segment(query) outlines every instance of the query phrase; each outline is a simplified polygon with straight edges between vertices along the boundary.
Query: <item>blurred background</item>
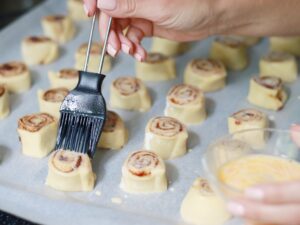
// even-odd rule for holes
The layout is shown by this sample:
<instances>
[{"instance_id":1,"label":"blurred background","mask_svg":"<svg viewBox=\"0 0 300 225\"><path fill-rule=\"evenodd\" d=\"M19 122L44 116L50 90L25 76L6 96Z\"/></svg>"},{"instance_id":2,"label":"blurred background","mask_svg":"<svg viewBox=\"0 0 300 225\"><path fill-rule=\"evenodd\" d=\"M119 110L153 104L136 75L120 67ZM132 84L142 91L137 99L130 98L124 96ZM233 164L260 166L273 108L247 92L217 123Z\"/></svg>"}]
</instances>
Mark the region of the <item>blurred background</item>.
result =
<instances>
[{"instance_id":1,"label":"blurred background","mask_svg":"<svg viewBox=\"0 0 300 225\"><path fill-rule=\"evenodd\" d=\"M45 0L1 0L0 15L0 29L4 27L11 22L38 4L44 1Z\"/></svg>"}]
</instances>

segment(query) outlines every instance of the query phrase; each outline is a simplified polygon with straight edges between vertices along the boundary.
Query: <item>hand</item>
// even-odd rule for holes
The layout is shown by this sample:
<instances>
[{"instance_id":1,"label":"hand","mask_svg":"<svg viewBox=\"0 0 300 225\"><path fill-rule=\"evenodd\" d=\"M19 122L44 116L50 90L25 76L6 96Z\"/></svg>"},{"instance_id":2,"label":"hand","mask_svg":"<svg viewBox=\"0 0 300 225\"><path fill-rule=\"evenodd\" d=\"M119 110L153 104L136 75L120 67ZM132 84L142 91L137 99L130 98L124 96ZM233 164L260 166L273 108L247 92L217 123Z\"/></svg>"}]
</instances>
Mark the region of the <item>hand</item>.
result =
<instances>
[{"instance_id":1,"label":"hand","mask_svg":"<svg viewBox=\"0 0 300 225\"><path fill-rule=\"evenodd\" d=\"M291 135L293 140L296 145L300 148L300 126L299 124L296 124L292 125L290 129L291 129Z\"/></svg>"}]
</instances>

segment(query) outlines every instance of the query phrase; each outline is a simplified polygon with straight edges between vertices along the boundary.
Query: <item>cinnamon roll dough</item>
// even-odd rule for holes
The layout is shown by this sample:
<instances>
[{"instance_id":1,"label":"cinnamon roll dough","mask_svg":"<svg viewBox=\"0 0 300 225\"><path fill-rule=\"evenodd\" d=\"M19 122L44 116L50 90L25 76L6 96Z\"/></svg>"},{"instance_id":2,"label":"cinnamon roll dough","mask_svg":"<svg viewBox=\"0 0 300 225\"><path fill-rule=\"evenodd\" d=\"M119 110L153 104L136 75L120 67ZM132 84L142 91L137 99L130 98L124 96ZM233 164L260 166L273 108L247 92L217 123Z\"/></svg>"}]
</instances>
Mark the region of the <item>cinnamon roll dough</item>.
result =
<instances>
[{"instance_id":1,"label":"cinnamon roll dough","mask_svg":"<svg viewBox=\"0 0 300 225\"><path fill-rule=\"evenodd\" d=\"M100 59L102 48L101 44L96 43L92 43L90 51L90 56L88 66L88 71L91 72L98 73L98 71L100 63ZM84 42L77 50L75 55L75 59L76 63L75 64L75 68L79 70L83 70L83 69L85 62L88 44ZM106 54L103 66L103 72L105 73L111 70L111 58L108 54L107 56Z\"/></svg>"},{"instance_id":2,"label":"cinnamon roll dough","mask_svg":"<svg viewBox=\"0 0 300 225\"><path fill-rule=\"evenodd\" d=\"M235 134L233 133L250 129L261 129L268 128L268 119L266 115L262 112L258 110L254 109L243 109L231 115L228 119L228 124L229 132L230 134L234 134L234 138L237 138L244 141L249 144L250 144L250 146L256 149L261 149L265 144L267 136L266 137L267 133L263 130L247 132L243 133L243 132Z\"/></svg>"},{"instance_id":3,"label":"cinnamon roll dough","mask_svg":"<svg viewBox=\"0 0 300 225\"><path fill-rule=\"evenodd\" d=\"M120 116L116 113L112 111L107 111L106 121L105 122L101 135L100 139L98 143L98 147L107 149L111 149L115 150L120 149L127 143L128 139L128 132L123 121Z\"/></svg>"},{"instance_id":4,"label":"cinnamon roll dough","mask_svg":"<svg viewBox=\"0 0 300 225\"><path fill-rule=\"evenodd\" d=\"M190 61L185 70L184 77L184 83L186 84L193 85L205 92L209 92L216 91L221 89L225 87L227 73L226 69L224 65L221 61L210 59L202 59L198 58L200 59L194 59Z\"/></svg>"},{"instance_id":5,"label":"cinnamon roll dough","mask_svg":"<svg viewBox=\"0 0 300 225\"><path fill-rule=\"evenodd\" d=\"M51 155L48 162L48 175L46 181L46 185L57 190L64 191L72 192L85 191L92 191L94 187L96 177L92 170L91 161L87 154L79 153L67 150L55 150Z\"/></svg>"},{"instance_id":6,"label":"cinnamon roll dough","mask_svg":"<svg viewBox=\"0 0 300 225\"><path fill-rule=\"evenodd\" d=\"M168 116L173 117L177 119L185 124L189 125L196 124L203 122L206 118L205 99L202 91L196 87L190 85L183 84L177 85L172 88L169 92L167 96L167 102L165 110L165 115Z\"/></svg>"},{"instance_id":7,"label":"cinnamon roll dough","mask_svg":"<svg viewBox=\"0 0 300 225\"><path fill-rule=\"evenodd\" d=\"M197 178L189 190L182 203L180 211L182 218L185 222L196 225L220 225L224 223L229 220L231 216L226 210L225 203L223 199L216 193L211 189L210 185L206 179L201 178Z\"/></svg>"},{"instance_id":8,"label":"cinnamon roll dough","mask_svg":"<svg viewBox=\"0 0 300 225\"><path fill-rule=\"evenodd\" d=\"M287 99L287 95L285 91L284 90L281 79L280 78L265 76L263 77L255 77L251 79L250 83L250 87L248 97L248 101L251 103L260 107L272 110L278 110L282 109Z\"/></svg>"},{"instance_id":9,"label":"cinnamon roll dough","mask_svg":"<svg viewBox=\"0 0 300 225\"><path fill-rule=\"evenodd\" d=\"M190 44L185 42L179 42L165 39L156 37L153 39L151 51L154 52L160 53L166 56L176 56L185 53L190 48Z\"/></svg>"},{"instance_id":10,"label":"cinnamon roll dough","mask_svg":"<svg viewBox=\"0 0 300 225\"><path fill-rule=\"evenodd\" d=\"M230 35L229 37L233 38L238 40L244 44L248 47L250 47L255 45L262 39L259 37L244 36L236 35Z\"/></svg>"},{"instance_id":11,"label":"cinnamon roll dough","mask_svg":"<svg viewBox=\"0 0 300 225\"><path fill-rule=\"evenodd\" d=\"M270 47L271 51L280 52L284 52L292 54L296 56L300 56L300 37L270 37Z\"/></svg>"},{"instance_id":12,"label":"cinnamon roll dough","mask_svg":"<svg viewBox=\"0 0 300 225\"><path fill-rule=\"evenodd\" d=\"M145 130L144 149L154 152L158 155L163 159L170 159L175 158L181 156L185 154L187 150L187 145L188 133L186 127L180 122L178 120L171 117L166 117L160 116L162 117L156 117L151 119L148 123Z\"/></svg>"},{"instance_id":13,"label":"cinnamon roll dough","mask_svg":"<svg viewBox=\"0 0 300 225\"><path fill-rule=\"evenodd\" d=\"M6 86L0 85L0 119L2 119L6 117L7 117L10 112L10 106L8 92L6 88L4 87Z\"/></svg>"},{"instance_id":14,"label":"cinnamon roll dough","mask_svg":"<svg viewBox=\"0 0 300 225\"><path fill-rule=\"evenodd\" d=\"M120 187L126 192L133 193L145 193L143 194L149 193L162 192L166 191L167 187L166 168L163 160L157 155L153 152L142 150L140 151L134 152L130 154L124 163L122 169L122 175Z\"/></svg>"},{"instance_id":15,"label":"cinnamon roll dough","mask_svg":"<svg viewBox=\"0 0 300 225\"><path fill-rule=\"evenodd\" d=\"M110 88L110 103L111 107L115 108L119 108L129 110L137 110L141 112L143 112L148 111L151 107L151 100L150 96L146 87L142 82L142 81L136 78L132 77L121 77L115 80L114 80Z\"/></svg>"},{"instance_id":16,"label":"cinnamon roll dough","mask_svg":"<svg viewBox=\"0 0 300 225\"><path fill-rule=\"evenodd\" d=\"M215 40L212 44L212 45L210 53L211 58L222 61L226 67L231 70L242 70L246 68L248 64L248 61L247 48L245 44L235 38L229 37L219 37L215 39Z\"/></svg>"},{"instance_id":17,"label":"cinnamon roll dough","mask_svg":"<svg viewBox=\"0 0 300 225\"><path fill-rule=\"evenodd\" d=\"M167 57L160 53L156 53L152 52L153 53L148 53L147 59L143 62L137 62L136 67L136 73L138 78L145 81L157 81L174 79L176 76L176 67L174 59Z\"/></svg>"},{"instance_id":18,"label":"cinnamon roll dough","mask_svg":"<svg viewBox=\"0 0 300 225\"><path fill-rule=\"evenodd\" d=\"M270 53L260 59L259 65L260 69L260 75L262 76L266 75L280 78L282 81L287 82L292 82L296 80L298 75L298 67L296 59L294 56L288 53L280 52L270 52Z\"/></svg>"},{"instance_id":19,"label":"cinnamon roll dough","mask_svg":"<svg viewBox=\"0 0 300 225\"><path fill-rule=\"evenodd\" d=\"M60 107L62 103L62 102L68 93L69 92L68 89L64 88L55 88L53 89L49 89L45 91L39 90L38 92L38 96L40 111L48 113L56 118L60 118Z\"/></svg>"},{"instance_id":20,"label":"cinnamon roll dough","mask_svg":"<svg viewBox=\"0 0 300 225\"><path fill-rule=\"evenodd\" d=\"M46 113L40 113L36 114L27 115L19 119L18 124L18 129L17 129L22 147L22 153L29 156L34 157L41 158L45 156L54 149L56 141L58 125L57 120L52 116Z\"/></svg>"},{"instance_id":21,"label":"cinnamon roll dough","mask_svg":"<svg viewBox=\"0 0 300 225\"><path fill-rule=\"evenodd\" d=\"M28 65L48 64L54 61L58 58L59 54L59 49L58 44L49 38L47 37L42 37L32 36L24 39L23 38L22 45L22 52L24 60Z\"/></svg>"},{"instance_id":22,"label":"cinnamon roll dough","mask_svg":"<svg viewBox=\"0 0 300 225\"><path fill-rule=\"evenodd\" d=\"M45 35L53 40L63 44L74 38L75 32L75 26L73 22L68 16L58 15L51 15L49 16L45 16L42 20L42 25L44 32Z\"/></svg>"},{"instance_id":23,"label":"cinnamon roll dough","mask_svg":"<svg viewBox=\"0 0 300 225\"><path fill-rule=\"evenodd\" d=\"M68 0L67 2L68 12L69 16L74 20L78 21L79 20L88 20L89 18L86 14L83 7L83 3L82 0Z\"/></svg>"},{"instance_id":24,"label":"cinnamon roll dough","mask_svg":"<svg viewBox=\"0 0 300 225\"><path fill-rule=\"evenodd\" d=\"M79 73L77 70L73 69L63 69L57 72L49 71L48 73L48 77L52 88L58 88L63 87L68 89L69 90L73 90L77 85L79 78Z\"/></svg>"},{"instance_id":25,"label":"cinnamon roll dough","mask_svg":"<svg viewBox=\"0 0 300 225\"><path fill-rule=\"evenodd\" d=\"M5 86L9 92L18 93L23 92L29 89L31 85L31 78L30 73L28 68L24 63L20 62L6 62L8 63L0 64L0 83L5 85Z\"/></svg>"}]
</instances>

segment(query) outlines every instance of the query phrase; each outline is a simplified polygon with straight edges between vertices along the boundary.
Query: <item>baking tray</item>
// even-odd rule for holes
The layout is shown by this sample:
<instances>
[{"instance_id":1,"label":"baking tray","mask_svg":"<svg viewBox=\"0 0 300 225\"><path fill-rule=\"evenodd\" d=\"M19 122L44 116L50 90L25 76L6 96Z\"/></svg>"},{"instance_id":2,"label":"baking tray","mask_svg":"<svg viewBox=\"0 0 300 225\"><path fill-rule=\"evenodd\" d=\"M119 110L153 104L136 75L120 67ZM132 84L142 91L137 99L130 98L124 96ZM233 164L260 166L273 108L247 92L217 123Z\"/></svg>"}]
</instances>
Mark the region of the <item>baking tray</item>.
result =
<instances>
[{"instance_id":1,"label":"baking tray","mask_svg":"<svg viewBox=\"0 0 300 225\"><path fill-rule=\"evenodd\" d=\"M74 66L74 55L77 47L88 39L90 25L88 21L76 22L78 32L75 39L61 47L61 56L57 61L49 65L35 66L31 67L33 82L32 87L28 92L10 96L12 111L9 117L0 122L0 209L41 224L137 224L141 225L152 224L183 224L179 213L181 202L196 176L205 176L201 163L201 156L210 142L227 133L227 116L241 108L252 107L246 100L250 77L258 72L258 58L268 51L268 40L264 40L250 50L251 60L250 66L243 72L230 72L226 88L218 92L206 94L208 117L203 124L189 127L189 151L185 156L166 162L167 174L169 182L169 187L167 192L161 194L141 195L133 195L125 193L119 188L122 164L129 153L142 147L146 123L151 118L158 115L163 115L166 94L172 86L182 82L182 74L187 63L192 59L198 57L207 57L211 43L211 38L194 44L193 48L185 54L176 58L177 66L177 78L173 80L164 82L147 82L153 101L153 106L150 111L144 113L115 110L124 120L129 130L129 143L120 151L98 151L93 162L93 168L97 175L97 181L94 191L86 193L68 193L58 192L49 188L44 185L47 172L47 158L41 159L30 158L21 154L17 131L17 119L26 114L38 112L37 90L49 88L49 82L47 76L48 71ZM20 49L21 39L27 36L43 34L40 21L43 16L51 14L66 13L66 2L59 0L49 0L33 10L11 25L0 32L0 63L12 60L22 60ZM272 127L287 129L291 123L299 122L300 88L299 78L295 83L286 86L290 98L282 111L278 112L265 111L269 115ZM133 59L125 55L120 55L114 62L112 71L108 73L103 85L103 93L107 100L109 95L109 87L113 79L119 76L129 75L134 77L135 71L135 63ZM116 204L111 201L112 198L122 199L122 204ZM226 223L231 225L240 224L238 220ZM146 40L144 44L149 47L152 40Z\"/></svg>"}]
</instances>

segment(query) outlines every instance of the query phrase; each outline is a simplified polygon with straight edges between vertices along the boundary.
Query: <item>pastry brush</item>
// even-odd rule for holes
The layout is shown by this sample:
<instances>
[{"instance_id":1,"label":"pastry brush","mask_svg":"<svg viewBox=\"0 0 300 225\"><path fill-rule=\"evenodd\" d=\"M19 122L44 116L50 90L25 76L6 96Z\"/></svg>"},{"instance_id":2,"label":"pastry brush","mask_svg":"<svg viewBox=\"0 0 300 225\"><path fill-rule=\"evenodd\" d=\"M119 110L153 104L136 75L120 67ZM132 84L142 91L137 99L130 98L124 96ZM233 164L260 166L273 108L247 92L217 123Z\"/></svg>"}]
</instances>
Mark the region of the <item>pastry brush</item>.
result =
<instances>
[{"instance_id":1,"label":"pastry brush","mask_svg":"<svg viewBox=\"0 0 300 225\"><path fill-rule=\"evenodd\" d=\"M106 117L106 104L101 92L102 83L105 77L102 73L102 70L106 52L107 41L111 26L112 18L110 18L107 29L102 50L98 73L87 72L91 47L96 17L96 13L92 20L92 24L89 39L85 63L83 71L79 71L79 80L76 88L69 93L65 98L60 108L60 112L61 114L59 124L57 140L55 149L63 149L88 154L91 158L94 156L98 140L101 134Z\"/></svg>"}]
</instances>

